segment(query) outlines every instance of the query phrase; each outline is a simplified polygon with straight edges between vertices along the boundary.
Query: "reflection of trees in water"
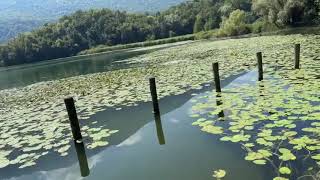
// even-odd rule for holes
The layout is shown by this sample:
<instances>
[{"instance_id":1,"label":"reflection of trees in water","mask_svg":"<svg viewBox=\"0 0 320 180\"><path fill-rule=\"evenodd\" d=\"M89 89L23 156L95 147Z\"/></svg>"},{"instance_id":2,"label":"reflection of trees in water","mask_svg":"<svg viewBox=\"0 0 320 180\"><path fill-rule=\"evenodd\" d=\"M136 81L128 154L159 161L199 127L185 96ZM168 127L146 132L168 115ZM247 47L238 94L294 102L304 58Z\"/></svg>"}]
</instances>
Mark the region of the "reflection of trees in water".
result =
<instances>
[{"instance_id":1,"label":"reflection of trees in water","mask_svg":"<svg viewBox=\"0 0 320 180\"><path fill-rule=\"evenodd\" d=\"M130 64L121 62L121 60L129 59L130 58L155 51L171 47L178 46L173 44L169 46L163 47L155 47L151 49L144 49L132 51L128 50L120 50L113 52L105 53L92 56L84 57L77 57L55 60L48 62L36 64L29 64L21 67L15 68L0 72L0 89L10 88L22 86L26 86L37 82L54 80L93 73L103 72L140 66L144 65L134 63ZM115 61L120 61L116 63Z\"/></svg>"}]
</instances>

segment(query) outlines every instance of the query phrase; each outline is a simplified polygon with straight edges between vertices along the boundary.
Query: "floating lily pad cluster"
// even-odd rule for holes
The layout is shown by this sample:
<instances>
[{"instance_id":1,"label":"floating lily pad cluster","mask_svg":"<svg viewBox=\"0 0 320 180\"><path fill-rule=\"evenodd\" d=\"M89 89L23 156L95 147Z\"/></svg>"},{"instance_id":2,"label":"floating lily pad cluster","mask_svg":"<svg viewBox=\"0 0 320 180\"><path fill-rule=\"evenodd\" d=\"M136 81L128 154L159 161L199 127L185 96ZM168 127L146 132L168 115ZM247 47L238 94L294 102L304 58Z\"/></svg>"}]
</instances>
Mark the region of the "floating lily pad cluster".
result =
<instances>
[{"instance_id":1,"label":"floating lily pad cluster","mask_svg":"<svg viewBox=\"0 0 320 180\"><path fill-rule=\"evenodd\" d=\"M39 158L53 151L63 156L67 155L70 144L71 134L70 127L63 101L65 97L72 96L77 100L76 104L81 123L86 125L83 129L84 136L89 140L88 147L93 148L107 145L107 138L115 132L106 123L104 127L97 126L96 122L89 120L92 115L108 108L119 110L124 106L135 106L139 102L150 101L148 77L153 76L157 78L159 97L182 94L191 89L200 89L202 84L212 80L211 62L220 62L221 74L222 78L227 77L252 68L256 65L255 54L259 50L267 53L264 62L275 64L280 66L293 64L291 60L293 44L297 42L302 43L303 56L318 59L314 50L319 48L320 36L311 35L307 36L297 35L290 36L274 36L212 42L208 41L202 41L158 51L127 60L126 63L138 63L146 66L85 75L38 83L24 87L2 90L0 92L0 167L6 167L11 164L23 167L34 165ZM248 137L240 137L236 136L235 139L245 139ZM102 128L98 131L93 131L92 128ZM99 139L100 135L105 139ZM217 128L212 130L219 131Z\"/></svg>"},{"instance_id":2,"label":"floating lily pad cluster","mask_svg":"<svg viewBox=\"0 0 320 180\"><path fill-rule=\"evenodd\" d=\"M215 93L209 92L205 95L197 99L193 107L191 116L198 119L192 125L200 127L202 131L220 136L220 141L235 143L239 144L246 152L244 159L260 166L269 165L273 167L274 171L277 176L274 180L296 179L300 177L310 177L315 179L319 179L320 167L320 71L319 60L312 58L304 58L302 64L305 68L298 70L294 70L288 66L284 65L278 69L273 66L266 66L265 80L260 82L243 84L237 83L231 85L220 93Z\"/></svg>"},{"instance_id":3,"label":"floating lily pad cluster","mask_svg":"<svg viewBox=\"0 0 320 180\"><path fill-rule=\"evenodd\" d=\"M226 175L226 171L221 169L217 170L214 171L212 176L218 179L218 180L224 178Z\"/></svg>"}]
</instances>

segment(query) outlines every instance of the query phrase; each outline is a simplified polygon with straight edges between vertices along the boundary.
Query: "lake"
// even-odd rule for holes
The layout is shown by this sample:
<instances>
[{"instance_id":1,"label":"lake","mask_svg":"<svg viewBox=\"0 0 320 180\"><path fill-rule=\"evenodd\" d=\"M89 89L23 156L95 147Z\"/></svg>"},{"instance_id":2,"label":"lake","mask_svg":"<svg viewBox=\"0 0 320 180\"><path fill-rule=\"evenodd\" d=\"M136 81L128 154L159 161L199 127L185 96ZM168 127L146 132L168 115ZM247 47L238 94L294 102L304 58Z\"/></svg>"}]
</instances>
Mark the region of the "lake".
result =
<instances>
[{"instance_id":1,"label":"lake","mask_svg":"<svg viewBox=\"0 0 320 180\"><path fill-rule=\"evenodd\" d=\"M199 131L194 127L189 125L195 120L187 115L191 110L193 103L191 100L203 95L206 91L212 91L210 84L206 84L203 90L191 91L182 95L165 98L160 101L161 112L164 114L161 116L165 140L165 145L159 145L155 124L152 113L152 103L143 103L133 108L125 108L120 111L115 111L107 110L93 115L90 119L103 123L107 123L111 127L122 131L109 139L110 147L105 149L97 151L87 151L88 162L90 169L90 175L84 179L112 179L116 180L129 179L182 179L211 179L213 169L222 168L233 173L226 179L269 179L272 177L267 170L255 166L245 161L240 157L245 155L239 146L221 143L217 138ZM2 177L8 178L32 180L39 179L81 179L81 175L78 162L76 151L74 147L70 150L70 154L67 158L57 156L52 153L38 163L37 167L29 169L22 170L18 175L14 167L9 170L1 171ZM233 77L223 82L223 85L227 87L229 83L242 81L251 81L256 76L256 72L252 72L238 77ZM105 119L110 119L110 121L105 121Z\"/></svg>"},{"instance_id":2,"label":"lake","mask_svg":"<svg viewBox=\"0 0 320 180\"><path fill-rule=\"evenodd\" d=\"M114 70L127 68L134 67L127 64L124 64L120 61L122 60L159 50L166 48L173 47L193 42L191 41L184 41L186 42L181 42L155 46L143 48L135 48L127 50L121 50L110 52L98 54L99 55L80 56L68 58L63 58L56 60L47 61L36 63L31 64L21 65L10 67L0 67L0 90L10 88L25 86L38 82L55 80L65 78L82 75L94 73L103 72ZM143 67L143 64L138 65Z\"/></svg>"},{"instance_id":3,"label":"lake","mask_svg":"<svg viewBox=\"0 0 320 180\"><path fill-rule=\"evenodd\" d=\"M220 41L204 41L153 50L112 53L89 58L71 60L67 62L47 63L11 68L1 71L3 77L9 76L0 81L3 88L0 92L0 179L130 179L169 179L244 179L273 179L277 180L294 179L310 179L318 177L320 156L319 125L320 116L319 79L320 66L318 53L320 37L311 35L292 35L288 36L276 36ZM83 138L83 144L72 141L70 126L63 99L70 96L75 98ZM151 75L156 77L160 102L161 124L154 120L148 80ZM222 85L222 93L216 93L213 85L212 62L219 62ZM265 79L258 83L257 78L255 53L262 50L265 67ZM294 43L302 43L301 70L293 70L292 55ZM37 74L38 70L43 72L52 71L47 75ZM32 78L26 78L29 74L34 74ZM18 80L13 79L17 74Z\"/></svg>"}]
</instances>

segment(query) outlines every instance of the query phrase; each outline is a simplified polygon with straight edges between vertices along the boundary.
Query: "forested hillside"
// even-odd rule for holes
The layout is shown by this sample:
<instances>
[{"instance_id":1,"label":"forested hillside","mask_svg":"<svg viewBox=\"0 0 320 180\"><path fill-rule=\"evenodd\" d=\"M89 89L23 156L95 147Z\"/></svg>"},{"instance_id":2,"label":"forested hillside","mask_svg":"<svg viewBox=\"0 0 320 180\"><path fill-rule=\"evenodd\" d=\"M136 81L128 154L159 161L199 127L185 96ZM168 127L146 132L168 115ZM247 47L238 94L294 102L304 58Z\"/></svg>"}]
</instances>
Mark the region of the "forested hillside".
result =
<instances>
[{"instance_id":1,"label":"forested hillside","mask_svg":"<svg viewBox=\"0 0 320 180\"><path fill-rule=\"evenodd\" d=\"M315 24L319 24L319 2L316 0L226 0L193 0L195 1L186 2L162 12L151 15L130 13L119 11L113 11L108 9L98 10L79 11L69 16L62 17L57 23L47 24L43 27L30 33L22 35L12 40L5 46L0 47L0 58L4 65L11 65L25 63L70 56L75 55L81 51L102 44L112 46L112 45L123 44L170 37L216 29L216 36L226 36L243 34L253 32L258 32L291 26L299 26Z\"/></svg>"},{"instance_id":2,"label":"forested hillside","mask_svg":"<svg viewBox=\"0 0 320 180\"><path fill-rule=\"evenodd\" d=\"M1 19L3 18L18 17L29 17L45 19L51 19L60 17L71 13L77 10L86 10L94 8L106 8L122 10L133 12L141 12L150 11L152 12L166 9L174 5L176 5L186 0L129 0L66 0L2 0L0 3L0 15Z\"/></svg>"},{"instance_id":3,"label":"forested hillside","mask_svg":"<svg viewBox=\"0 0 320 180\"><path fill-rule=\"evenodd\" d=\"M87 10L93 8L108 8L116 10L125 10L131 12L154 12L166 9L174 5L181 3L186 0L116 0L0 0L0 42L4 42L22 32L26 32L36 28L42 25L47 22L53 22L64 15L68 15L78 10Z\"/></svg>"},{"instance_id":4,"label":"forested hillside","mask_svg":"<svg viewBox=\"0 0 320 180\"><path fill-rule=\"evenodd\" d=\"M25 20L18 19L14 19L6 20L0 19L0 43L3 42L5 42L10 39L16 37L19 33L32 31L33 29L38 28L43 25L46 21L45 20L41 20L33 19L35 20L29 19L23 19Z\"/></svg>"}]
</instances>

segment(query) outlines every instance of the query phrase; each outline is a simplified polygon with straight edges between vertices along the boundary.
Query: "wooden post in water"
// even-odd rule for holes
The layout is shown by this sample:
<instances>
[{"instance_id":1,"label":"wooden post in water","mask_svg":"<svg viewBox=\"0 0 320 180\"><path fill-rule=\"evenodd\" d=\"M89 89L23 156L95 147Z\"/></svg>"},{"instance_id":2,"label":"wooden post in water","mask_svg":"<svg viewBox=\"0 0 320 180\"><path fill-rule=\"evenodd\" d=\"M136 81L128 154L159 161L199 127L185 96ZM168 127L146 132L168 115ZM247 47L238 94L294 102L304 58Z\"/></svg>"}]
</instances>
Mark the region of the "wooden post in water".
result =
<instances>
[{"instance_id":1,"label":"wooden post in water","mask_svg":"<svg viewBox=\"0 0 320 180\"><path fill-rule=\"evenodd\" d=\"M157 115L160 115L160 113L158 99L156 86L156 82L154 77L153 77L149 79L150 89L151 94L152 98L153 106L153 113Z\"/></svg>"},{"instance_id":2,"label":"wooden post in water","mask_svg":"<svg viewBox=\"0 0 320 180\"><path fill-rule=\"evenodd\" d=\"M219 73L219 67L218 63L213 63L212 68L213 66L214 80L216 88L216 92L221 92L220 78Z\"/></svg>"},{"instance_id":3,"label":"wooden post in water","mask_svg":"<svg viewBox=\"0 0 320 180\"><path fill-rule=\"evenodd\" d=\"M150 89L151 94L152 98L153 106L153 111L155 119L156 125L157 134L159 142L160 145L164 145L165 143L164 135L162 127L160 111L158 100L156 85L156 81L154 77L153 77L149 79Z\"/></svg>"},{"instance_id":4,"label":"wooden post in water","mask_svg":"<svg viewBox=\"0 0 320 180\"><path fill-rule=\"evenodd\" d=\"M258 77L259 75L258 80L261 81L263 80L263 65L262 58L262 54L263 53L259 52L255 55L257 56L258 70Z\"/></svg>"},{"instance_id":5,"label":"wooden post in water","mask_svg":"<svg viewBox=\"0 0 320 180\"><path fill-rule=\"evenodd\" d=\"M300 69L300 44L295 44L295 69Z\"/></svg>"},{"instance_id":6,"label":"wooden post in water","mask_svg":"<svg viewBox=\"0 0 320 180\"><path fill-rule=\"evenodd\" d=\"M67 98L64 100L66 108L67 109L70 122L71 127L74 140L82 140L82 137L80 128L79 123L75 106L74 101L75 100L71 97L69 98Z\"/></svg>"}]
</instances>

